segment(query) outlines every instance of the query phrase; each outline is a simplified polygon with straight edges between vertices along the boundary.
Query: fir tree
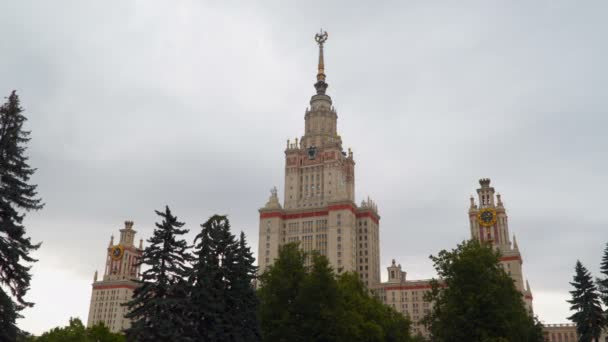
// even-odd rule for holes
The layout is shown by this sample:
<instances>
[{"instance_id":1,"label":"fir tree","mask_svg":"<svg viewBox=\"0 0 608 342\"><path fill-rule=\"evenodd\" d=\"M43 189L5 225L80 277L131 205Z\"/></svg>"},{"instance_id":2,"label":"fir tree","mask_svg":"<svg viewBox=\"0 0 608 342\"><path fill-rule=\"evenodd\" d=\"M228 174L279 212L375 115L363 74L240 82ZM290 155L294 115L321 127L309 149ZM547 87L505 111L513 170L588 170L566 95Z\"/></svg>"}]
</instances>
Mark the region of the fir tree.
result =
<instances>
[{"instance_id":1,"label":"fir tree","mask_svg":"<svg viewBox=\"0 0 608 342\"><path fill-rule=\"evenodd\" d=\"M572 299L568 301L571 305L571 310L576 312L568 318L573 321L577 327L577 333L579 336L579 341L584 342L599 341L600 334L605 322L600 302L599 294L590 274L588 271L578 260L575 267L575 274L571 283L575 290L569 292L572 294Z\"/></svg>"},{"instance_id":2,"label":"fir tree","mask_svg":"<svg viewBox=\"0 0 608 342\"><path fill-rule=\"evenodd\" d=\"M607 242L604 252L600 266L600 272L602 275L602 277L597 279L598 289L600 293L601 298L605 306L608 307L608 244ZM606 310L606 318L608 323L608 310Z\"/></svg>"},{"instance_id":3,"label":"fir tree","mask_svg":"<svg viewBox=\"0 0 608 342\"><path fill-rule=\"evenodd\" d=\"M185 225L173 215L167 206L164 212L156 211L156 214L163 218L161 223L156 223L156 227L151 238L147 240L149 244L144 250L139 264L148 266L147 270L143 272L139 287L135 290L131 301L126 304L129 310L126 317L133 320L133 324L126 332L129 340L144 341L188 341L184 336L188 328L185 318L188 305L184 289L185 264L190 260L187 242L179 237L187 233L188 229L179 229Z\"/></svg>"},{"instance_id":4,"label":"fir tree","mask_svg":"<svg viewBox=\"0 0 608 342\"><path fill-rule=\"evenodd\" d=\"M30 178L36 170L30 167L26 155L26 144L29 140L30 132L23 130L23 125L26 121L16 92L14 90L9 97L7 102L0 107L0 340L15 340L18 332L15 323L16 318L21 316L17 313L24 308L33 306L33 303L25 301L24 297L29 289L31 277L29 263L36 262L29 254L39 248L40 244L32 244L30 238L26 236L23 220L26 215L18 210L28 211L41 209L43 205L41 199L37 197L36 185L29 184ZM11 292L6 294L5 289Z\"/></svg>"},{"instance_id":5,"label":"fir tree","mask_svg":"<svg viewBox=\"0 0 608 342\"><path fill-rule=\"evenodd\" d=\"M253 265L254 259L242 233L240 241L236 241L235 236L230 233L230 223L226 216L214 215L208 221L201 225L202 229L195 239L194 254L194 261L192 266L189 270L190 298L192 309L190 317L192 325L196 327L192 338L208 341L259 341L259 325L257 321L257 299L252 288L252 281L255 276L256 269Z\"/></svg>"},{"instance_id":6,"label":"fir tree","mask_svg":"<svg viewBox=\"0 0 608 342\"><path fill-rule=\"evenodd\" d=\"M255 259L251 251L246 242L245 234L241 232L240 238L233 253L227 258L226 266L228 269L227 279L229 286L226 294L227 304L227 316L231 323L231 330L235 333L235 337L234 341L260 341L261 337L257 313L259 303L253 285L253 280L255 279L257 268L254 264Z\"/></svg>"}]
</instances>

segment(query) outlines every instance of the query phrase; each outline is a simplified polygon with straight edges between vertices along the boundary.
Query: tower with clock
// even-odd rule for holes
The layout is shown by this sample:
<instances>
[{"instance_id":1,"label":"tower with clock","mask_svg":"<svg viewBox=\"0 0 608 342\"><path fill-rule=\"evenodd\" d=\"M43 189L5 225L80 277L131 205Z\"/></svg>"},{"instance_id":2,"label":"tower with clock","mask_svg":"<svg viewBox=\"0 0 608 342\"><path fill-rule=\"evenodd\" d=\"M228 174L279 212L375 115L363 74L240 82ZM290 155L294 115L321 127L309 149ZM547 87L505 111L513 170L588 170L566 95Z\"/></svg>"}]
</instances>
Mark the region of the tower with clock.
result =
<instances>
[{"instance_id":1,"label":"tower with clock","mask_svg":"<svg viewBox=\"0 0 608 342\"><path fill-rule=\"evenodd\" d=\"M490 186L490 179L485 178L479 181L481 187L477 189L478 201L478 205L473 197L470 198L469 219L471 233L471 237L480 241L490 243L501 252L501 263L506 272L511 275L518 290L523 294L524 301L531 312L533 308L532 303L532 295L530 287L527 280L524 285L524 279L522 269L523 260L515 236L511 241L509 230L508 217L500 194L496 193L494 188Z\"/></svg>"},{"instance_id":2,"label":"tower with clock","mask_svg":"<svg viewBox=\"0 0 608 342\"><path fill-rule=\"evenodd\" d=\"M104 323L111 331L116 332L122 331L130 326L130 321L124 317L127 309L120 305L131 299L133 290L138 286L136 282L140 277L140 268L138 262L142 254L143 240L139 241L139 247L134 246L134 241L136 232L133 228L133 221L126 221L124 228L120 230L120 237L119 242L115 244L113 235L106 250L106 261L103 276L99 280L97 271L95 272L92 287L92 291L87 326L92 326L100 322Z\"/></svg>"},{"instance_id":3,"label":"tower with clock","mask_svg":"<svg viewBox=\"0 0 608 342\"><path fill-rule=\"evenodd\" d=\"M260 216L258 264L262 273L271 264L278 255L279 247L284 244L298 241L305 251L315 250L328 257L329 261L336 270L357 271L363 282L370 286L380 281L379 264L379 217L377 208L373 201L366 199L359 206L355 202L355 163L351 149L344 150L341 138L337 131L337 113L331 98L326 92L328 86L325 73L324 45L328 37L326 32L322 31L314 37L319 49L317 81L314 85L316 92L310 99L310 107L306 109L304 116L304 135L291 141L287 140L285 152L284 206L280 204L276 190L272 191L267 205L259 210Z\"/></svg>"}]
</instances>

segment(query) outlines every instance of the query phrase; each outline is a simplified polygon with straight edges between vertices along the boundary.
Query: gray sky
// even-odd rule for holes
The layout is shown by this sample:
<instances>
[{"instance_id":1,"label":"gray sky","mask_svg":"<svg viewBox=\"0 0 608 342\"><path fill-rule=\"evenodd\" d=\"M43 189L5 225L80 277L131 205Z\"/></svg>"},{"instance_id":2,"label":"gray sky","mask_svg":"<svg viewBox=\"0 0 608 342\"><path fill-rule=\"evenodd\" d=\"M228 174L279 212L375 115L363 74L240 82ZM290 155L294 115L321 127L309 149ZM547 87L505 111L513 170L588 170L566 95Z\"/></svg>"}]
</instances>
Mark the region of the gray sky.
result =
<instances>
[{"instance_id":1,"label":"gray sky","mask_svg":"<svg viewBox=\"0 0 608 342\"><path fill-rule=\"evenodd\" d=\"M524 272L533 289L535 311L545 322L563 322L569 314L567 300L574 264L578 258L595 273L608 235L608 212L604 208L608 184L606 92L608 76L606 2L543 1L385 2L322 1L288 2L124 1L5 1L0 4L0 95L17 88L33 132L29 151L32 165L39 169L34 179L47 205L44 210L27 216L28 232L34 240L43 242L28 299L37 303L18 324L35 333L66 323L70 315L87 319L93 272L102 269L108 240L128 218L134 220L139 237L149 237L156 218L152 210L168 205L193 231L213 213L229 213L234 228L245 231L257 251L258 208L264 204L273 185L282 193L285 141L303 134L303 113L314 90L317 50L312 36L323 26L330 34L326 47L326 71L330 94L339 113L338 129L346 146L353 149L357 163L357 199L370 195L379 205L381 216L381 256L383 270L394 256L408 272L408 279L432 277L434 273L428 255L453 246L468 236L468 198L478 186L477 179L489 176L505 203L524 258Z\"/></svg>"}]
</instances>

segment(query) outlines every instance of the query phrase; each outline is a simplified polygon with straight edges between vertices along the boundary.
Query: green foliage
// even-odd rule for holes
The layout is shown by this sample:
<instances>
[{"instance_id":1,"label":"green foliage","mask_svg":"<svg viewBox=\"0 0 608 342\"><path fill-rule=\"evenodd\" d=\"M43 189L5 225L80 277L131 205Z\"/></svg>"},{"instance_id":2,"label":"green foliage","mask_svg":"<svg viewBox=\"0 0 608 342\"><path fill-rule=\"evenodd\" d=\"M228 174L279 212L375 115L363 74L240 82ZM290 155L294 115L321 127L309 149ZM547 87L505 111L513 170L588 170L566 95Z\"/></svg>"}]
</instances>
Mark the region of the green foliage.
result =
<instances>
[{"instance_id":1,"label":"green foliage","mask_svg":"<svg viewBox=\"0 0 608 342\"><path fill-rule=\"evenodd\" d=\"M24 297L29 289L31 277L29 263L36 262L29 254L39 248L40 244L32 244L30 238L26 236L23 221L25 214L18 211L40 210L43 206L41 199L37 197L36 186L28 183L35 170L28 165L28 158L25 154L30 132L22 129L26 119L23 115L18 96L14 90L9 97L7 102L0 107L0 340L15 341L19 330L14 323L19 316L18 312L24 308L33 306L33 303L25 301Z\"/></svg>"},{"instance_id":2,"label":"green foliage","mask_svg":"<svg viewBox=\"0 0 608 342\"><path fill-rule=\"evenodd\" d=\"M575 288L571 291L572 299L568 301L571 305L571 310L576 312L568 318L573 321L577 327L577 333L579 336L579 341L584 342L599 341L599 337L602 329L606 324L606 320L603 314L600 302L600 296L589 272L578 260L575 267L575 273L573 280L570 284Z\"/></svg>"},{"instance_id":3,"label":"green foliage","mask_svg":"<svg viewBox=\"0 0 608 342\"><path fill-rule=\"evenodd\" d=\"M443 250L436 256L431 256L440 281L432 280L432 290L426 295L426 300L433 302L433 310L424 320L431 332L433 341L522 341L543 341L542 332L528 312L522 299L521 293L517 290L511 277L502 268L499 261L500 254L487 244L481 244L475 239L458 245L456 249L449 251Z\"/></svg>"},{"instance_id":4,"label":"green foliage","mask_svg":"<svg viewBox=\"0 0 608 342\"><path fill-rule=\"evenodd\" d=\"M258 341L260 337L257 310L258 303L252 285L256 272L253 255L246 243L245 235L241 232L240 240L236 240L234 235L230 233L230 224L226 216L214 215L205 223L201 225L202 229L195 239L194 260L192 267L188 269L189 325L193 329L187 333L191 339L207 341Z\"/></svg>"},{"instance_id":5,"label":"green foliage","mask_svg":"<svg viewBox=\"0 0 608 342\"><path fill-rule=\"evenodd\" d=\"M600 266L600 272L602 276L597 279L598 291L600 292L600 296L605 306L608 307L608 243L607 243L603 254ZM608 322L608 309L606 312L606 318Z\"/></svg>"},{"instance_id":6,"label":"green foliage","mask_svg":"<svg viewBox=\"0 0 608 342\"><path fill-rule=\"evenodd\" d=\"M264 341L289 342L303 341L303 337L299 336L299 319L302 315L296 301L302 284L306 278L305 255L300 250L297 244L288 244L280 247L279 257L274 264L259 277L261 287L258 292L260 300L260 316L262 336Z\"/></svg>"},{"instance_id":7,"label":"green foliage","mask_svg":"<svg viewBox=\"0 0 608 342\"><path fill-rule=\"evenodd\" d=\"M336 277L326 257L318 254L312 254L312 263L308 270L306 266L306 254L300 250L297 244L288 244L281 247L278 258L260 278L260 288L258 292L260 300L260 318L262 326L263 341L354 341L410 341L409 331L410 323L405 317L370 295L356 273L345 273Z\"/></svg>"},{"instance_id":8,"label":"green foliage","mask_svg":"<svg viewBox=\"0 0 608 342\"><path fill-rule=\"evenodd\" d=\"M180 229L184 224L173 215L167 206L164 212L155 211L163 219L161 223L157 223L153 235L148 241L149 245L144 249L140 263L149 267L142 275L139 287L135 289L132 300L125 305L130 309L125 317L133 319L132 325L126 332L129 340L146 341L184 341L183 337L187 328L186 316L188 311L188 302L186 296L186 285L184 280L186 264L190 259L187 242L179 237L189 231L185 229Z\"/></svg>"},{"instance_id":9,"label":"green foliage","mask_svg":"<svg viewBox=\"0 0 608 342\"><path fill-rule=\"evenodd\" d=\"M81 320L77 318L70 318L69 325L65 327L60 327L54 328L49 331L44 333L39 337L30 337L25 341L46 342L122 342L126 341L123 335L115 333L111 333L108 328L101 324L93 326L94 327L85 328Z\"/></svg>"}]
</instances>

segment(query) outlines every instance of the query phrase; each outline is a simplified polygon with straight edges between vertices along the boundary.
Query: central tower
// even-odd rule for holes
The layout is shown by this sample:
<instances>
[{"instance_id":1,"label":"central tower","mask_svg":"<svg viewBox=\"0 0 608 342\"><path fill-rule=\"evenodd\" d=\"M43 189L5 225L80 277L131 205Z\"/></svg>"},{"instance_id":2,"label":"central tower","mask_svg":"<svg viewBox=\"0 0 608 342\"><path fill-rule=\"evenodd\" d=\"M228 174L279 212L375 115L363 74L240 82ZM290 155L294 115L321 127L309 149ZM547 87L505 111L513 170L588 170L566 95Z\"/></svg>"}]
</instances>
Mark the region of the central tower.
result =
<instances>
[{"instance_id":1,"label":"central tower","mask_svg":"<svg viewBox=\"0 0 608 342\"><path fill-rule=\"evenodd\" d=\"M304 136L287 141L285 156L284 205L281 206L276 189L272 189L270 198L266 206L260 209L260 226L258 262L261 272L271 265L278 254L279 247L284 243L299 242L302 249L308 252L315 250L326 256L337 271L358 271L363 282L369 286L379 282L379 217L376 205L370 200L362 201L360 207L355 204L355 163L351 149L345 151L342 145L342 140L337 131L337 114L330 96L325 93L328 87L326 82L324 52L324 45L328 37L327 32L322 31L314 36L319 48L319 55L315 88L317 93L310 98L310 105L305 112Z\"/></svg>"}]
</instances>

